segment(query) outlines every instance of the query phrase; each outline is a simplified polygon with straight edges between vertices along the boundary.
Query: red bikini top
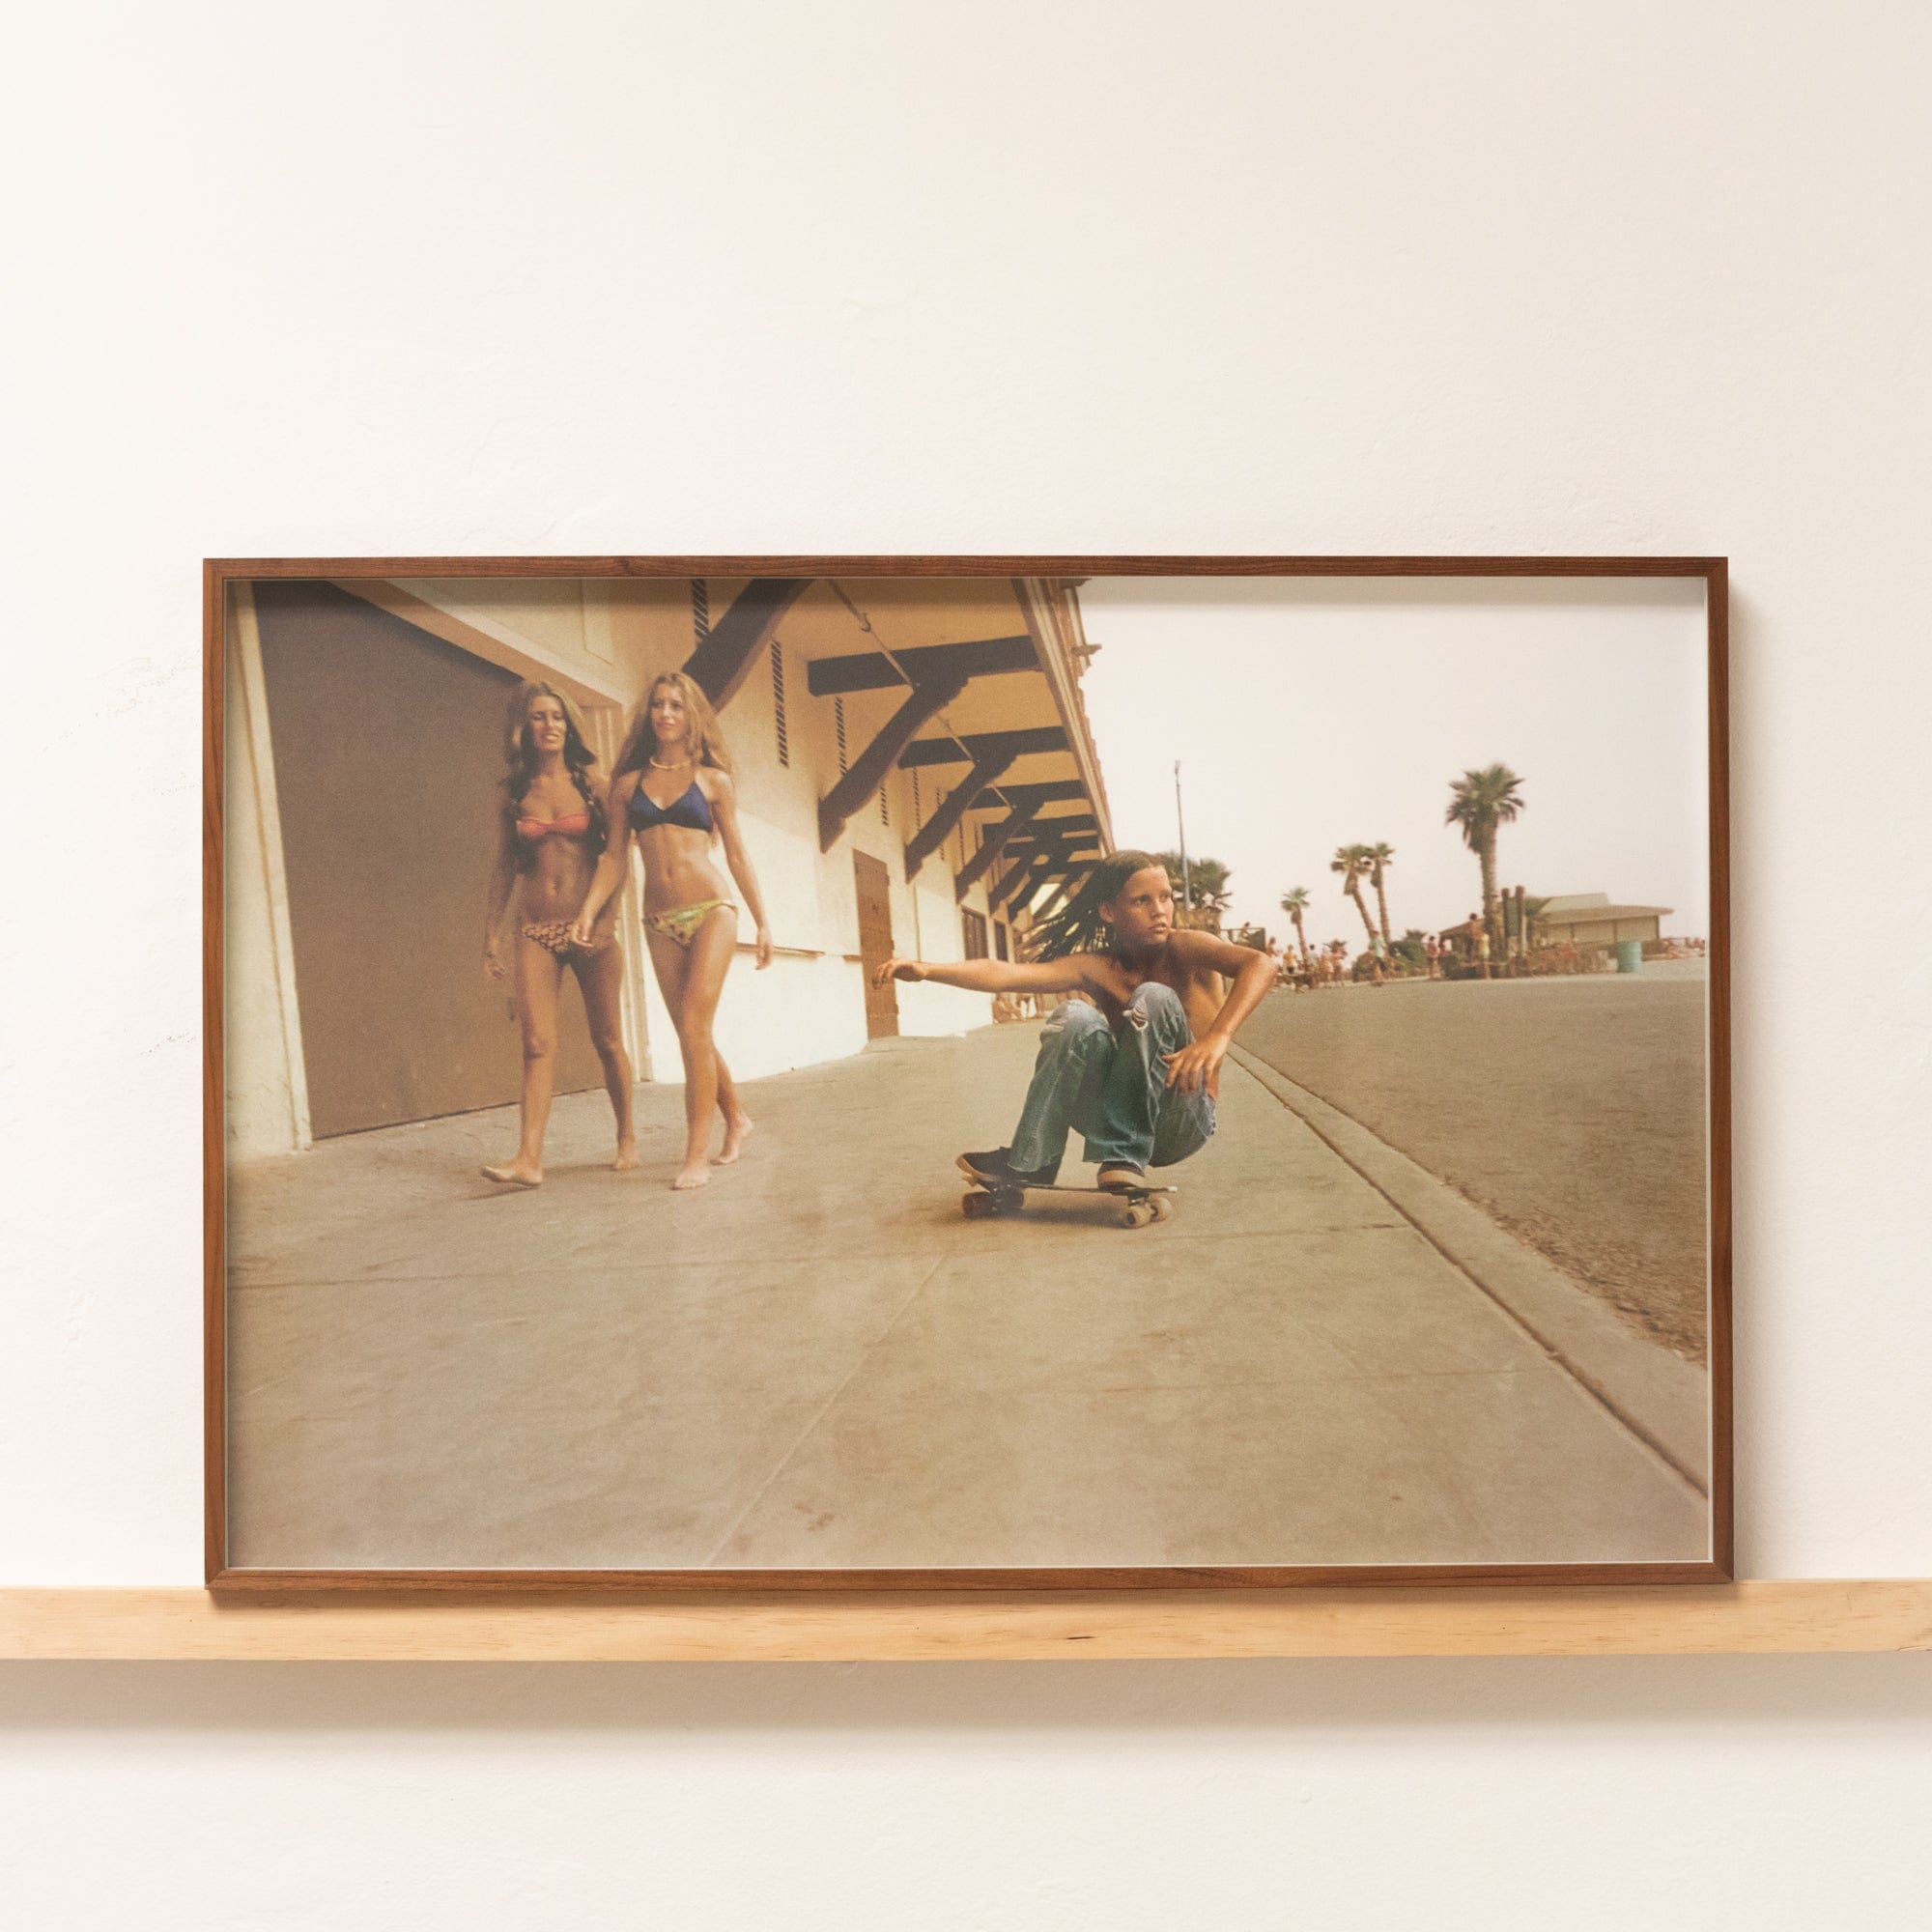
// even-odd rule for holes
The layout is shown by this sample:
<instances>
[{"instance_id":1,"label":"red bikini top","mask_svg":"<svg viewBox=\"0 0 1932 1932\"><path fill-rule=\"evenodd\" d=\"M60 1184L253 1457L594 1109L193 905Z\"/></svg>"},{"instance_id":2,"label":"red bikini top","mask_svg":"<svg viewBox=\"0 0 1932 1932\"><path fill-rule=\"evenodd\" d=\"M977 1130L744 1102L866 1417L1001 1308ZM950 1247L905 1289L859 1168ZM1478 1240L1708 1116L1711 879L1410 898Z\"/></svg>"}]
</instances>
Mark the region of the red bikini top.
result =
<instances>
[{"instance_id":1,"label":"red bikini top","mask_svg":"<svg viewBox=\"0 0 1932 1932\"><path fill-rule=\"evenodd\" d=\"M585 810L548 821L526 817L517 818L516 826L517 833L526 839L534 842L551 834L571 837L586 836L590 827L589 813Z\"/></svg>"}]
</instances>

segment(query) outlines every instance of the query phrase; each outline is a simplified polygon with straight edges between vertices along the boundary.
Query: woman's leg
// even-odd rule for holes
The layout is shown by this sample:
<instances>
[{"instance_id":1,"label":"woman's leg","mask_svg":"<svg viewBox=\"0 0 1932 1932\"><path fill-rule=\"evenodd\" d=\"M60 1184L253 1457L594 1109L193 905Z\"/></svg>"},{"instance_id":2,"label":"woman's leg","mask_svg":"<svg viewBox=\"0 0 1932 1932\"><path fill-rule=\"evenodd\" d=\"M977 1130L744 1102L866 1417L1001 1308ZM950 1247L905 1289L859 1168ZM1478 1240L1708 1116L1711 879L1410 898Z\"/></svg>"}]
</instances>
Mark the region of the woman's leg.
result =
<instances>
[{"instance_id":1,"label":"woman's leg","mask_svg":"<svg viewBox=\"0 0 1932 1932\"><path fill-rule=\"evenodd\" d=\"M572 953L572 963L580 988L593 1043L598 1054L615 1120L616 1147L611 1166L619 1172L638 1166L634 1122L634 1072L623 1044L621 1019L622 952L613 942L589 954Z\"/></svg>"},{"instance_id":2,"label":"woman's leg","mask_svg":"<svg viewBox=\"0 0 1932 1932\"><path fill-rule=\"evenodd\" d=\"M646 946L664 1001L675 1027L680 1025L678 1016L682 1011L689 962L686 951L672 940L646 927ZM687 1077L684 1102L689 1135L694 1096Z\"/></svg>"},{"instance_id":3,"label":"woman's leg","mask_svg":"<svg viewBox=\"0 0 1932 1932\"><path fill-rule=\"evenodd\" d=\"M483 1166L482 1173L493 1181L534 1187L543 1180L542 1151L553 1094L556 1002L563 965L549 950L520 933L516 940L516 1000L522 1035L523 1062L519 1150L512 1161Z\"/></svg>"},{"instance_id":4,"label":"woman's leg","mask_svg":"<svg viewBox=\"0 0 1932 1932\"><path fill-rule=\"evenodd\" d=\"M685 1191L707 1184L710 1176L707 1155L711 1112L720 1102L719 1064L712 1024L735 945L736 913L722 908L708 916L687 949L659 933L650 934L650 950L664 994L678 1032L685 1070L688 1141L684 1164L670 1185Z\"/></svg>"},{"instance_id":5,"label":"woman's leg","mask_svg":"<svg viewBox=\"0 0 1932 1932\"><path fill-rule=\"evenodd\" d=\"M733 1164L739 1157L744 1142L753 1130L754 1123L740 1102L736 1086L721 1054L715 1054L718 1081L718 1106L724 1122L724 1139L720 1152L712 1163L718 1165Z\"/></svg>"}]
</instances>

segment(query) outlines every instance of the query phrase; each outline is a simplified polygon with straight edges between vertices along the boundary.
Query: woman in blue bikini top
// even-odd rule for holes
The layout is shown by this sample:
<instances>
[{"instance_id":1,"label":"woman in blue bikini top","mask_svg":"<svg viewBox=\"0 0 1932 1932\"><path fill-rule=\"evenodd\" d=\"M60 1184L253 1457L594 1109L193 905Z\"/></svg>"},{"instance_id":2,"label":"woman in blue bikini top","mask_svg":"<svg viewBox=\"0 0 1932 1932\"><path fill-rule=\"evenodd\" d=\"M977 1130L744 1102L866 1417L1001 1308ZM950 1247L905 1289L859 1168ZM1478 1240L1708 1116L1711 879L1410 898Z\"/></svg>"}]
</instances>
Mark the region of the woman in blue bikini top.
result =
<instances>
[{"instance_id":1,"label":"woman in blue bikini top","mask_svg":"<svg viewBox=\"0 0 1932 1932\"><path fill-rule=\"evenodd\" d=\"M683 672L668 672L654 680L634 717L611 784L611 834L572 931L588 934L625 878L633 839L644 864L644 926L653 968L679 1037L685 1067L688 1139L684 1162L670 1185L683 1191L708 1183L711 1166L734 1163L753 1125L712 1037L716 1011L736 945L739 912L711 855L715 838L754 925L757 967L770 965L773 944L755 873L740 834L729 769L715 713L701 689ZM713 1107L724 1117L724 1142L715 1158L708 1151Z\"/></svg>"}]
</instances>

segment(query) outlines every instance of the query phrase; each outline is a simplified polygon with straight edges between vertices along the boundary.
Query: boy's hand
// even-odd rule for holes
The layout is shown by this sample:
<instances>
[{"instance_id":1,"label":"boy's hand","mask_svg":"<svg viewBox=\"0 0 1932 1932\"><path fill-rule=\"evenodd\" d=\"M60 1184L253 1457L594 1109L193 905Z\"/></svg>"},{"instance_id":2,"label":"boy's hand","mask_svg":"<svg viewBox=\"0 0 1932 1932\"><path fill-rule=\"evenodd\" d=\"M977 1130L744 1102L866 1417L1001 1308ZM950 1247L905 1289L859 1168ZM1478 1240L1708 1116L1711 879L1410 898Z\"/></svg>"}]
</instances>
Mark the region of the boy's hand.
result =
<instances>
[{"instance_id":1,"label":"boy's hand","mask_svg":"<svg viewBox=\"0 0 1932 1932\"><path fill-rule=\"evenodd\" d=\"M1220 1067L1227 1051L1226 1041L1211 1037L1161 1057L1167 1064L1167 1086L1180 1093L1205 1092L1210 1096L1218 1098L1218 1079Z\"/></svg>"},{"instance_id":2,"label":"boy's hand","mask_svg":"<svg viewBox=\"0 0 1932 1932\"><path fill-rule=\"evenodd\" d=\"M887 959L875 972L873 983L876 987L882 987L892 979L912 982L922 981L928 976L924 962L895 956Z\"/></svg>"}]
</instances>

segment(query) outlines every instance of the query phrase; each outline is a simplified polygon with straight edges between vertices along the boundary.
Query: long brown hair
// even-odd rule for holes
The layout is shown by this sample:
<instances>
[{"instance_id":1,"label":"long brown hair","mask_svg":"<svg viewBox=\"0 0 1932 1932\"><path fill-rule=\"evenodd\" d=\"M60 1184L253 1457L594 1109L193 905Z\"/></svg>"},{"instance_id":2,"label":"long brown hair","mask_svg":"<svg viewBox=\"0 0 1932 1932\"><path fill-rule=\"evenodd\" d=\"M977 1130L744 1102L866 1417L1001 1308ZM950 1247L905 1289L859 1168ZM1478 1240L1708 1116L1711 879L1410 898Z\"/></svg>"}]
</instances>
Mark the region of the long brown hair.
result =
<instances>
[{"instance_id":1,"label":"long brown hair","mask_svg":"<svg viewBox=\"0 0 1932 1932\"><path fill-rule=\"evenodd\" d=\"M1100 907L1116 902L1134 874L1147 868L1164 868L1162 860L1142 850L1118 850L1097 865L1064 910L1036 928L1033 935L1037 958L1053 960L1078 952L1105 952L1112 950L1114 939L1112 924L1101 916Z\"/></svg>"},{"instance_id":2,"label":"long brown hair","mask_svg":"<svg viewBox=\"0 0 1932 1932\"><path fill-rule=\"evenodd\" d=\"M678 692L687 712L687 742L696 762L728 773L731 769L716 712L702 689L683 670L666 671L653 678L636 707L629 729L613 768L613 778L634 770L641 771L650 761L656 744L650 724L650 710L657 689L668 687Z\"/></svg>"},{"instance_id":3,"label":"long brown hair","mask_svg":"<svg viewBox=\"0 0 1932 1932\"><path fill-rule=\"evenodd\" d=\"M515 834L515 821L537 770L539 756L530 739L527 717L531 705L539 696L554 699L562 709L565 727L563 760L573 783L584 801L590 823L589 851L594 855L602 852L607 834L607 819L589 774L597 761L586 741L582 720L569 695L547 681L528 679L519 684L506 708L504 750L506 767L502 811L511 849L518 855L519 869L527 870L534 864L534 853Z\"/></svg>"}]
</instances>

